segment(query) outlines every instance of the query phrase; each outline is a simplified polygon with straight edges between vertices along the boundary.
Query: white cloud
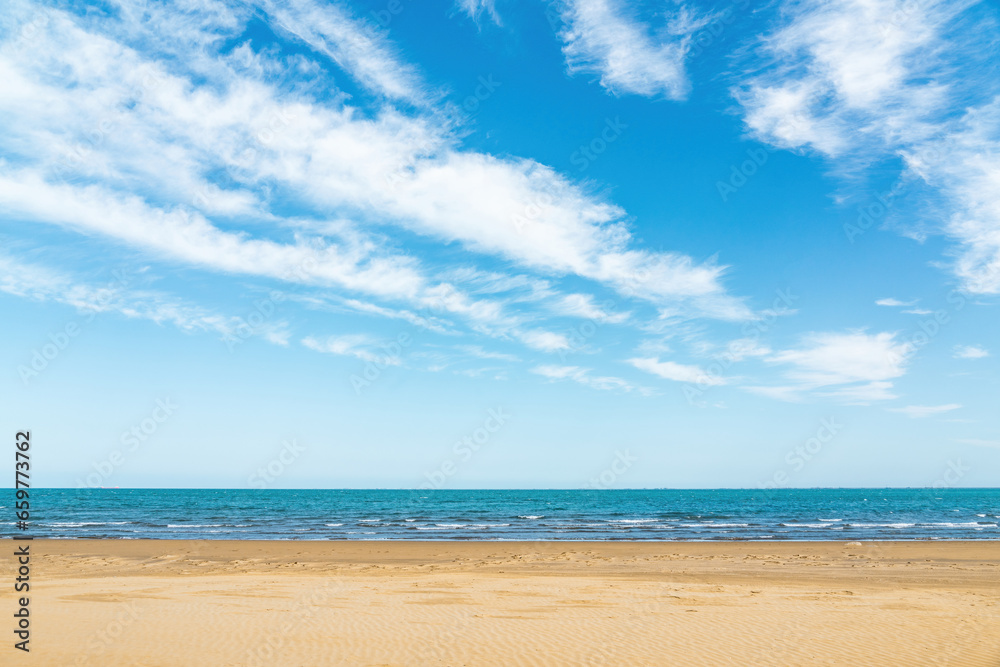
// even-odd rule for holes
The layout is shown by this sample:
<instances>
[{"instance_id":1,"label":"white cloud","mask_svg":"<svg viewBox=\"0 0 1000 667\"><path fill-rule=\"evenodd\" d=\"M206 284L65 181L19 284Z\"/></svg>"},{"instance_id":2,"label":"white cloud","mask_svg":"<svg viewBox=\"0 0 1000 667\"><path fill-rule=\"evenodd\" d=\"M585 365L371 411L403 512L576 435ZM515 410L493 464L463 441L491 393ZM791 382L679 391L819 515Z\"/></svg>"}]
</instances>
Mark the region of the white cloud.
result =
<instances>
[{"instance_id":1,"label":"white cloud","mask_svg":"<svg viewBox=\"0 0 1000 667\"><path fill-rule=\"evenodd\" d=\"M876 305L882 306L893 307L902 307L915 305L916 301L910 301L906 302L893 298L884 298L876 301Z\"/></svg>"},{"instance_id":2,"label":"white cloud","mask_svg":"<svg viewBox=\"0 0 1000 667\"><path fill-rule=\"evenodd\" d=\"M912 405L899 408L888 408L888 411L900 413L914 419L919 418L924 418L952 411L963 407L959 404L947 404L936 406L924 406Z\"/></svg>"},{"instance_id":3,"label":"white cloud","mask_svg":"<svg viewBox=\"0 0 1000 667\"><path fill-rule=\"evenodd\" d=\"M343 305L358 312L371 314L392 319L400 319L422 328L442 334L452 334L457 333L450 328L451 323L431 315L421 315L408 310L401 310L383 307L375 304L364 302L354 299L342 299Z\"/></svg>"},{"instance_id":4,"label":"white cloud","mask_svg":"<svg viewBox=\"0 0 1000 667\"><path fill-rule=\"evenodd\" d=\"M108 237L168 258L227 273L243 273L341 289L374 298L400 300L419 310L438 300L485 332L521 324L500 302L472 298L432 279L419 260L377 242L373 226L395 225L444 243L459 242L469 253L490 253L526 269L558 277L574 275L608 286L623 296L673 308L689 316L741 320L753 316L742 300L730 296L721 283L727 267L672 252L653 252L636 247L620 208L589 193L549 167L533 161L462 150L449 122L424 110L407 114L383 103L367 114L347 105L342 93L298 88L288 59L240 45L241 64L214 51L221 41L240 37L250 16L209 0L178 20L142 23L143 39L124 39L131 32L111 20L91 23L58 10L27 44L0 43L0 71L5 72L5 94L0 101L6 124L0 147L16 157L0 180L0 202L15 216ZM267 5L275 21L385 96L416 100L420 82L379 78L408 74L386 41L337 8L297 2L290 6ZM306 212L301 216L337 222L307 225L276 212L275 199ZM30 4L14 3L18 9L7 21L14 32L30 13ZM298 54L293 66L312 72L313 62Z\"/></svg>"},{"instance_id":5,"label":"white cloud","mask_svg":"<svg viewBox=\"0 0 1000 667\"><path fill-rule=\"evenodd\" d=\"M563 50L570 73L589 72L599 74L602 87L616 94L629 93L652 97L661 95L673 99L684 99L690 87L685 72L685 58L688 51L690 35L704 25L708 17L696 19L683 4L673 11L669 22L655 37L642 22L630 16L628 4L619 0L564 0L561 15L565 26L559 35L564 43Z\"/></svg>"},{"instance_id":6,"label":"white cloud","mask_svg":"<svg viewBox=\"0 0 1000 667\"><path fill-rule=\"evenodd\" d=\"M816 396L828 397L851 405L866 405L875 401L891 400L898 397L892 393L893 384L887 381L875 381L868 383L858 384L841 387L826 391L817 391Z\"/></svg>"},{"instance_id":7,"label":"white cloud","mask_svg":"<svg viewBox=\"0 0 1000 667\"><path fill-rule=\"evenodd\" d=\"M529 330L517 333L518 339L530 348L546 352L557 352L561 350L567 350L571 347L568 339L565 335L541 330Z\"/></svg>"},{"instance_id":8,"label":"white cloud","mask_svg":"<svg viewBox=\"0 0 1000 667\"><path fill-rule=\"evenodd\" d=\"M271 18L275 26L301 40L318 52L324 54L353 75L363 85L380 94L418 104L427 102L420 77L415 68L399 59L392 44L371 25L352 16L341 6L331 3L315 3L308 0L265 0L259 4Z\"/></svg>"},{"instance_id":9,"label":"white cloud","mask_svg":"<svg viewBox=\"0 0 1000 667\"><path fill-rule=\"evenodd\" d=\"M936 141L904 154L908 167L930 185L941 190L949 215L945 229L946 233L961 244L954 265L955 274L962 280L962 287L971 293L1000 294L1000 93L991 102L969 110L954 130Z\"/></svg>"},{"instance_id":10,"label":"white cloud","mask_svg":"<svg viewBox=\"0 0 1000 667\"><path fill-rule=\"evenodd\" d=\"M923 316L932 314L934 311L927 309L913 308L915 309L909 309L902 311L903 313Z\"/></svg>"},{"instance_id":11,"label":"white cloud","mask_svg":"<svg viewBox=\"0 0 1000 667\"><path fill-rule=\"evenodd\" d=\"M364 334L354 334L350 335L333 335L325 338L307 337L301 341L303 346L318 352L344 356L352 356L367 362L378 363L385 365L397 366L401 364L400 359L392 353L392 346Z\"/></svg>"},{"instance_id":12,"label":"white cloud","mask_svg":"<svg viewBox=\"0 0 1000 667\"><path fill-rule=\"evenodd\" d=\"M532 372L552 380L570 380L595 389L604 390L616 390L629 392L638 389L640 393L648 394L650 390L638 387L621 378L610 376L596 376L590 375L590 369L573 366L542 365L533 368Z\"/></svg>"},{"instance_id":13,"label":"white cloud","mask_svg":"<svg viewBox=\"0 0 1000 667\"><path fill-rule=\"evenodd\" d=\"M43 302L59 303L73 308L84 315L86 321L101 313L112 313L131 319L146 320L160 325L169 324L187 333L204 332L219 334L225 341L244 340L252 336L259 336L276 345L286 346L291 335L285 320L265 320L251 327L241 316L224 315L190 303L171 294L145 288L141 273L124 267L114 270L104 284L95 285L45 267L22 262L0 254L0 291L16 296Z\"/></svg>"},{"instance_id":14,"label":"white cloud","mask_svg":"<svg viewBox=\"0 0 1000 667\"><path fill-rule=\"evenodd\" d=\"M495 24L500 25L501 21L495 7L495 0L457 0L458 5L469 17L478 22L483 13L487 13Z\"/></svg>"},{"instance_id":15,"label":"white cloud","mask_svg":"<svg viewBox=\"0 0 1000 667\"><path fill-rule=\"evenodd\" d=\"M685 365L670 361L661 361L657 358L633 358L626 361L639 369L669 380L704 385L713 386L727 384L725 379L709 373L694 365Z\"/></svg>"},{"instance_id":16,"label":"white cloud","mask_svg":"<svg viewBox=\"0 0 1000 667\"><path fill-rule=\"evenodd\" d=\"M778 352L767 358L768 362L792 366L783 375L800 394L811 392L849 403L863 403L894 398L891 380L904 375L910 347L904 342L898 342L892 333L869 334L862 332L820 333L808 336L801 347ZM774 388L770 395L788 398L794 393L788 386ZM749 388L756 393L767 393L766 388Z\"/></svg>"},{"instance_id":17,"label":"white cloud","mask_svg":"<svg viewBox=\"0 0 1000 667\"><path fill-rule=\"evenodd\" d=\"M990 356L990 352L981 346L963 345L959 345L954 348L953 355L955 358L964 359L977 359Z\"/></svg>"},{"instance_id":18,"label":"white cloud","mask_svg":"<svg viewBox=\"0 0 1000 667\"><path fill-rule=\"evenodd\" d=\"M930 186L925 216L960 244L952 268L966 290L975 293L1000 293L1000 97L996 64L991 55L998 37L997 23L976 0L912 2L908 0L835 0L823 3L784 3L784 24L760 39L757 62L745 66L759 70L733 92L744 109L747 127L761 140L788 149L811 149L836 160L836 169L849 172L900 157L906 166L900 180L907 189ZM904 234L922 235L904 228Z\"/></svg>"},{"instance_id":19,"label":"white cloud","mask_svg":"<svg viewBox=\"0 0 1000 667\"><path fill-rule=\"evenodd\" d=\"M942 46L942 32L968 3L931 1L915 5L905 0L835 0L825 3L785 3L785 24L774 32L761 38L760 53L766 69L736 93L745 110L748 126L761 137L786 148L808 146L835 157L861 142L882 142L904 136L909 141L919 140L932 130L926 124L927 115L939 113L947 102L946 87L936 78L928 82L919 80L941 66L941 54L932 50Z\"/></svg>"},{"instance_id":20,"label":"white cloud","mask_svg":"<svg viewBox=\"0 0 1000 667\"><path fill-rule=\"evenodd\" d=\"M516 355L487 350L480 346L476 345L462 345L455 348L469 355L479 358L505 361L510 362L517 362L521 360Z\"/></svg>"},{"instance_id":21,"label":"white cloud","mask_svg":"<svg viewBox=\"0 0 1000 667\"><path fill-rule=\"evenodd\" d=\"M630 312L611 312L616 305L612 300L602 304L594 303L594 296L586 294L575 293L566 295L556 304L555 311L560 314L592 320L603 323L620 323L625 321L630 317Z\"/></svg>"},{"instance_id":22,"label":"white cloud","mask_svg":"<svg viewBox=\"0 0 1000 667\"><path fill-rule=\"evenodd\" d=\"M762 357L772 354L771 348L761 344L755 338L743 338L730 341L726 348L726 350L721 356L734 362L753 357Z\"/></svg>"}]
</instances>

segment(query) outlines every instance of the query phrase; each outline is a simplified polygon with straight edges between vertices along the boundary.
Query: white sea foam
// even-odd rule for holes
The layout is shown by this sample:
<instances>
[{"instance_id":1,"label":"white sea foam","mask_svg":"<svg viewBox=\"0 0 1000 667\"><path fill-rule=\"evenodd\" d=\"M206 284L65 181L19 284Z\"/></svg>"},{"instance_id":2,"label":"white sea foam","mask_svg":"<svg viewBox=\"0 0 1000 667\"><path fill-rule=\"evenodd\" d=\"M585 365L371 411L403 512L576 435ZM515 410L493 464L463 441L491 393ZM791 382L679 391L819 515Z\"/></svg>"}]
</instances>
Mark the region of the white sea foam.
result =
<instances>
[{"instance_id":1,"label":"white sea foam","mask_svg":"<svg viewBox=\"0 0 1000 667\"><path fill-rule=\"evenodd\" d=\"M980 528L986 526L996 527L998 524L981 524L978 522L940 522L938 523L921 524L928 526L938 526L951 528L970 527L978 527Z\"/></svg>"},{"instance_id":2,"label":"white sea foam","mask_svg":"<svg viewBox=\"0 0 1000 667\"><path fill-rule=\"evenodd\" d=\"M43 525L54 527L78 527L87 526L110 525L123 525L130 522L54 522L52 523Z\"/></svg>"}]
</instances>

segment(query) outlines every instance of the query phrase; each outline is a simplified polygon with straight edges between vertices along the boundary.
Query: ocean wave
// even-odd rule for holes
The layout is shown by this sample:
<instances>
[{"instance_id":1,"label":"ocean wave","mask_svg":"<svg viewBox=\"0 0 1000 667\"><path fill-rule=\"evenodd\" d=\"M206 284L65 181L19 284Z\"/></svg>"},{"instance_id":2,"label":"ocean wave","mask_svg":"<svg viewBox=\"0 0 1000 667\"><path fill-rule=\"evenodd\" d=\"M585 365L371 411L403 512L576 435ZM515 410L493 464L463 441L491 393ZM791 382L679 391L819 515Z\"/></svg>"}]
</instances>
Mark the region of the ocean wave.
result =
<instances>
[{"instance_id":1,"label":"ocean wave","mask_svg":"<svg viewBox=\"0 0 1000 667\"><path fill-rule=\"evenodd\" d=\"M982 528L984 524L980 522L939 522L935 523L923 523L919 525L922 527L934 527L963 528L963 527ZM987 525L996 527L997 523L985 524Z\"/></svg>"},{"instance_id":2,"label":"ocean wave","mask_svg":"<svg viewBox=\"0 0 1000 667\"><path fill-rule=\"evenodd\" d=\"M132 522L122 521L120 522L56 522L45 524L39 524L45 527L78 527L89 526L112 525L125 525Z\"/></svg>"}]
</instances>

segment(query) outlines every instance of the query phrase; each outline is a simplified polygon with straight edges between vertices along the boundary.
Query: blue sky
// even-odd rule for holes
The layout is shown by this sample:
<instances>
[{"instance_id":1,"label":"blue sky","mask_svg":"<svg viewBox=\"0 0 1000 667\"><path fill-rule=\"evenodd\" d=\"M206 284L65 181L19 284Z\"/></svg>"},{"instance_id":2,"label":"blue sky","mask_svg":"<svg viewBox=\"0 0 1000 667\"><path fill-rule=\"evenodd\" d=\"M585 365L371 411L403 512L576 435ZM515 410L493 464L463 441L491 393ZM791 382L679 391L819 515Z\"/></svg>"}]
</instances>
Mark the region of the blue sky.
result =
<instances>
[{"instance_id":1,"label":"blue sky","mask_svg":"<svg viewBox=\"0 0 1000 667\"><path fill-rule=\"evenodd\" d=\"M869 0L764 3L381 1L34 3L6 0L0 21L0 116L0 296L5 430L33 429L36 484L49 486L524 487L990 486L1000 484L996 310L1000 281L1000 10L995 3Z\"/></svg>"}]
</instances>

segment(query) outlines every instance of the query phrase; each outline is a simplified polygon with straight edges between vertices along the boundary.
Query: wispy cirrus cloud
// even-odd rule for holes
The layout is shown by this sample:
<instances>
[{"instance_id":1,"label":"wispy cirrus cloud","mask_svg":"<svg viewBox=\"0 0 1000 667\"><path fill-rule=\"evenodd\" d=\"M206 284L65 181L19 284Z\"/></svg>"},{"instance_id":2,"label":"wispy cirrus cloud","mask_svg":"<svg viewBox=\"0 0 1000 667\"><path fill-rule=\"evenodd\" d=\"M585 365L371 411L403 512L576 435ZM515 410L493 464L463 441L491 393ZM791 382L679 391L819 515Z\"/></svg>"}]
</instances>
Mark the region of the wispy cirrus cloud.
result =
<instances>
[{"instance_id":1,"label":"wispy cirrus cloud","mask_svg":"<svg viewBox=\"0 0 1000 667\"><path fill-rule=\"evenodd\" d=\"M571 74L592 73L599 76L601 85L613 94L636 94L650 97L661 96L677 100L686 98L690 85L685 70L685 60L689 46L690 36L709 20L711 16L698 16L683 4L667 10L668 20L654 32L642 21L632 16L630 6L619 0L563 0L557 3L564 25L560 34L567 66Z\"/></svg>"},{"instance_id":2,"label":"wispy cirrus cloud","mask_svg":"<svg viewBox=\"0 0 1000 667\"><path fill-rule=\"evenodd\" d=\"M533 368L532 372L554 381L563 380L569 380L591 388L602 390L631 392L636 391L644 395L649 395L652 390L635 385L621 378L613 376L597 376L591 374L591 369L574 366L542 365Z\"/></svg>"},{"instance_id":3,"label":"wispy cirrus cloud","mask_svg":"<svg viewBox=\"0 0 1000 667\"><path fill-rule=\"evenodd\" d=\"M750 131L760 139L778 147L814 151L836 160L836 170L853 174L877 162L900 159L905 167L899 179L922 184L927 191L925 214L937 231L957 241L952 269L968 292L990 294L1000 292L1000 211L996 185L1000 176L1000 95L997 61L989 59L1000 36L995 18L977 0L910 2L903 0L838 0L825 3L786 2L782 5L783 19L776 30L760 38L756 55L746 66L757 71L733 89Z\"/></svg>"},{"instance_id":4,"label":"wispy cirrus cloud","mask_svg":"<svg viewBox=\"0 0 1000 667\"><path fill-rule=\"evenodd\" d=\"M681 382L710 386L714 386L726 384L726 379L709 373L698 366L681 364L673 361L661 361L656 357L631 358L627 362L634 367L652 374L664 379Z\"/></svg>"},{"instance_id":5,"label":"wispy cirrus cloud","mask_svg":"<svg viewBox=\"0 0 1000 667\"><path fill-rule=\"evenodd\" d=\"M319 53L330 58L370 90L388 97L416 104L427 104L430 97L417 69L399 57L393 44L370 24L360 20L338 3L317 3L310 0L284 0L280 2L264 0L260 5L275 27L289 33Z\"/></svg>"},{"instance_id":6,"label":"wispy cirrus cloud","mask_svg":"<svg viewBox=\"0 0 1000 667\"><path fill-rule=\"evenodd\" d=\"M884 298L876 300L876 305L890 307L905 307L914 305L917 301L903 301L893 298Z\"/></svg>"},{"instance_id":7,"label":"wispy cirrus cloud","mask_svg":"<svg viewBox=\"0 0 1000 667\"><path fill-rule=\"evenodd\" d=\"M522 332L517 336L524 344L533 349L545 352L556 352L570 349L570 342L566 335L554 332L535 329Z\"/></svg>"},{"instance_id":8,"label":"wispy cirrus cloud","mask_svg":"<svg viewBox=\"0 0 1000 667\"><path fill-rule=\"evenodd\" d=\"M457 0L456 4L471 18L478 22L483 14L489 15L492 21L498 25L502 23L495 6L495 0Z\"/></svg>"},{"instance_id":9,"label":"wispy cirrus cloud","mask_svg":"<svg viewBox=\"0 0 1000 667\"><path fill-rule=\"evenodd\" d=\"M799 347L777 352L765 358L770 363L788 367L782 374L787 384L772 386L746 386L749 391L783 400L798 400L808 397L824 397L851 404L862 404L894 398L892 380L906 374L908 343L898 341L895 334L886 332L871 334L861 331L843 333L831 332L812 334L806 337Z\"/></svg>"},{"instance_id":10,"label":"wispy cirrus cloud","mask_svg":"<svg viewBox=\"0 0 1000 667\"><path fill-rule=\"evenodd\" d=\"M972 345L957 345L953 350L953 357L960 359L978 359L990 356L990 354L988 350L980 346Z\"/></svg>"},{"instance_id":11,"label":"wispy cirrus cloud","mask_svg":"<svg viewBox=\"0 0 1000 667\"><path fill-rule=\"evenodd\" d=\"M626 321L632 313L626 312L614 312L615 306L614 302L596 303L593 295L574 293L560 298L555 306L555 311L559 314L593 320L597 322L617 324Z\"/></svg>"},{"instance_id":12,"label":"wispy cirrus cloud","mask_svg":"<svg viewBox=\"0 0 1000 667\"><path fill-rule=\"evenodd\" d=\"M622 298L678 308L690 316L740 320L752 316L743 301L728 294L722 282L727 266L697 262L682 253L644 250L633 240L620 207L590 194L553 169L529 159L495 156L463 149L450 121L419 108L422 86L414 68L405 67L386 38L340 8L298 0L290 5L264 5L264 15L276 32L309 45L310 54L255 50L248 41L225 52L254 16L248 11L209 1L187 13L183 22L168 11L159 20L136 23L127 4L119 20L93 21L81 14L52 9L30 43L0 42L0 65L8 75L0 108L8 120L0 146L8 162L0 179L0 200L11 214L26 222L54 225L139 248L162 260L192 264L225 274L241 274L336 290L375 313L390 316L428 309L462 320L481 334L511 336L540 351L559 349L563 341L516 314L521 298L477 298L442 278L433 263L380 242L374 229L402 228L440 244L459 243L471 264L485 253L547 278L580 277L616 290ZM340 67L380 98L413 102L418 108L405 111L378 99L364 110L346 104L347 96L335 88L304 85L292 75L303 71L326 83L321 65ZM3 20L11 35L31 17L32 3L16 2ZM529 206L539 212L526 227L515 224ZM295 219L283 214L288 205L298 209ZM560 298L553 288L542 286L548 297ZM580 311L589 304L566 302Z\"/></svg>"},{"instance_id":13,"label":"wispy cirrus cloud","mask_svg":"<svg viewBox=\"0 0 1000 667\"><path fill-rule=\"evenodd\" d=\"M924 418L953 411L962 407L960 404L947 404L935 406L926 406L912 405L899 408L887 408L891 412L897 412L913 419Z\"/></svg>"},{"instance_id":14,"label":"wispy cirrus cloud","mask_svg":"<svg viewBox=\"0 0 1000 667\"><path fill-rule=\"evenodd\" d=\"M187 333L212 333L229 340L244 339L255 335L277 345L286 346L290 338L289 323L279 318L263 320L251 328L243 316L218 312L163 291L150 289L144 276L145 269L136 270L124 267L114 270L103 283L95 283L46 266L25 262L0 254L0 292L40 302L53 302L69 306L89 318L101 314L117 315L129 319L145 320L160 325L169 325Z\"/></svg>"},{"instance_id":15,"label":"wispy cirrus cloud","mask_svg":"<svg viewBox=\"0 0 1000 667\"><path fill-rule=\"evenodd\" d=\"M389 352L392 348L387 344L392 341L379 341L366 334L342 334L323 337L308 336L301 341L302 345L315 351L330 354L355 357L367 362L376 362L386 365L397 366L401 364L399 357Z\"/></svg>"}]
</instances>

